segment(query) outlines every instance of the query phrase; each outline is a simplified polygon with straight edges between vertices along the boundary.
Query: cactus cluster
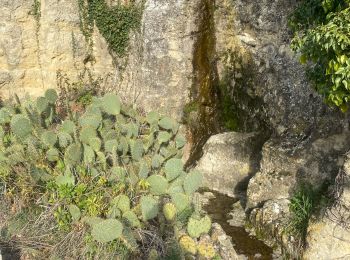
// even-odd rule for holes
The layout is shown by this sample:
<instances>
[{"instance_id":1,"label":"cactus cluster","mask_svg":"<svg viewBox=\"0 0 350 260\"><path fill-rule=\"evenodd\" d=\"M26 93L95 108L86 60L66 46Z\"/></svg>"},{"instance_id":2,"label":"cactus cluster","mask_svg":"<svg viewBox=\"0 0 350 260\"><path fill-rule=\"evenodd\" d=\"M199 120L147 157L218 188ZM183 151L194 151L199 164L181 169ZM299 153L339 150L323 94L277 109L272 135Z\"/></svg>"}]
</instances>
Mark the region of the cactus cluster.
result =
<instances>
[{"instance_id":1,"label":"cactus cluster","mask_svg":"<svg viewBox=\"0 0 350 260\"><path fill-rule=\"evenodd\" d=\"M93 239L98 242L105 243L118 239L129 245L136 245L131 230L146 227L153 218L164 219L173 224L177 223L177 216L186 210L192 208L191 195L201 186L202 176L198 171L185 172L182 160L182 150L186 142L186 138L179 133L179 124L174 120L166 116L162 116L156 112L151 112L144 116L132 107L122 104L118 95L110 93L100 97L94 97L90 103L81 114L70 112L63 119L57 114L56 103L58 96L55 90L46 90L45 95L25 104L8 105L0 109L0 121L1 151L0 162L30 165L32 180L42 186L47 185L47 197L52 200L62 197L65 199L57 201L72 222L82 221L90 226ZM200 219L190 218L187 228L189 236L196 238L209 231L211 223L208 217ZM180 242L188 251L193 252L190 237L184 237ZM73 190L68 198L60 193L65 186Z\"/></svg>"},{"instance_id":2,"label":"cactus cluster","mask_svg":"<svg viewBox=\"0 0 350 260\"><path fill-rule=\"evenodd\" d=\"M212 243L206 239L205 238L198 241L195 239L187 235L183 235L179 240L179 244L180 246L187 255L194 256L198 255L200 260L201 259L213 259L217 254L217 253Z\"/></svg>"}]
</instances>

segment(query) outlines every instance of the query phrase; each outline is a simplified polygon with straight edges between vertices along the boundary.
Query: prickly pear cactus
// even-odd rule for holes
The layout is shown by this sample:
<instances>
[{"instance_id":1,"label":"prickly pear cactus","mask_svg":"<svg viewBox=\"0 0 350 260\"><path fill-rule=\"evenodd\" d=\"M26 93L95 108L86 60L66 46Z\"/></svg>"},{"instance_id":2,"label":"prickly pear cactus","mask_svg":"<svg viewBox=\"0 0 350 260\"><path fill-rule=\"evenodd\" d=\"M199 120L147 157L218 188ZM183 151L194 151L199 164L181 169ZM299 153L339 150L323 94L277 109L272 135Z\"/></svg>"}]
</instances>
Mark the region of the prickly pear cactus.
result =
<instances>
[{"instance_id":1,"label":"prickly pear cactus","mask_svg":"<svg viewBox=\"0 0 350 260\"><path fill-rule=\"evenodd\" d=\"M12 117L10 125L11 129L16 136L20 139L24 139L26 138L31 134L32 130L32 125L30 121L26 116L19 114L17 114Z\"/></svg>"},{"instance_id":2,"label":"prickly pear cactus","mask_svg":"<svg viewBox=\"0 0 350 260\"><path fill-rule=\"evenodd\" d=\"M92 238L98 242L105 243L110 242L118 238L122 235L123 228L123 224L119 221L115 219L106 219L96 224L92 225Z\"/></svg>"},{"instance_id":3,"label":"prickly pear cactus","mask_svg":"<svg viewBox=\"0 0 350 260\"><path fill-rule=\"evenodd\" d=\"M216 252L212 244L208 241L200 241L197 246L198 255L204 258L205 259L211 259L216 256Z\"/></svg>"},{"instance_id":4,"label":"prickly pear cactus","mask_svg":"<svg viewBox=\"0 0 350 260\"><path fill-rule=\"evenodd\" d=\"M170 222L174 220L176 215L176 208L174 204L170 203L166 203L163 207L163 213L166 219L166 220Z\"/></svg>"},{"instance_id":5,"label":"prickly pear cactus","mask_svg":"<svg viewBox=\"0 0 350 260\"><path fill-rule=\"evenodd\" d=\"M205 216L205 217L198 219L194 217L191 217L188 222L187 229L188 233L191 237L196 238L200 237L200 235L204 234L208 234L211 228L211 218L210 220L209 216Z\"/></svg>"},{"instance_id":6,"label":"prickly pear cactus","mask_svg":"<svg viewBox=\"0 0 350 260\"><path fill-rule=\"evenodd\" d=\"M196 242L190 237L185 235L180 238L179 243L182 249L186 252L192 255L196 255L197 251L197 249Z\"/></svg>"},{"instance_id":7,"label":"prickly pear cactus","mask_svg":"<svg viewBox=\"0 0 350 260\"><path fill-rule=\"evenodd\" d=\"M192 201L193 193L201 186L202 176L198 171L186 172L181 157L187 139L179 133L179 124L171 118L152 111L145 116L133 107L122 104L117 94L109 93L101 97L93 97L91 103L82 111L70 111L64 116L57 114L58 95L55 90L47 90L44 96L31 103L19 102L15 105L9 105L0 109L0 143L1 147L0 162L9 162L13 166L24 163L29 164L35 184L39 181L44 188L47 183L47 200L62 205L58 217L66 214L65 221L89 223L92 238L97 242L106 243L117 240L129 247L137 244L133 236L135 229L148 228L156 223L166 226L178 226L186 230L190 236L183 236L179 242L186 252L195 254L197 250L195 242L191 237L195 238L210 231L211 222L208 217L199 218L192 217L186 222L194 207ZM65 198L66 194L69 190L69 198ZM54 200L64 197L59 202ZM83 221L89 219L95 221Z\"/></svg>"}]
</instances>

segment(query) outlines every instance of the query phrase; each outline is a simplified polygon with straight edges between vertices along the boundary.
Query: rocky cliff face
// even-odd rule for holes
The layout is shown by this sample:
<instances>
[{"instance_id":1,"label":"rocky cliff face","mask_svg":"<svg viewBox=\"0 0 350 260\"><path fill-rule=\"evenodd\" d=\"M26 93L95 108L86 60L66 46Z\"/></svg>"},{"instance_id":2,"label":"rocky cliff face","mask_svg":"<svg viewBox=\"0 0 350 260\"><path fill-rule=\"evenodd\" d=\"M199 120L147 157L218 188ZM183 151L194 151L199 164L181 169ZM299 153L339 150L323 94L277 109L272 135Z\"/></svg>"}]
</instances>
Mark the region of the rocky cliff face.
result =
<instances>
[{"instance_id":1,"label":"rocky cliff face","mask_svg":"<svg viewBox=\"0 0 350 260\"><path fill-rule=\"evenodd\" d=\"M230 129L241 132L240 139L245 140L251 138L249 132L255 132L254 138L264 140L270 138L263 146L261 141L242 153L240 140L230 140L220 152L228 150L224 157L227 162L237 153L242 157L232 159L233 166L248 165L254 156L254 165L241 174L228 167L220 167L221 159L207 152L216 161L209 167L207 183L213 183L215 168L221 169L222 178L225 182L227 193L232 195L236 184L247 177L251 178L246 193L247 206L258 224L268 226L272 230L288 218L288 204L293 192L302 180L311 181L314 185L333 180L343 160L342 154L349 148L348 116L323 104L322 98L313 91L295 54L289 49L290 33L287 26L288 16L296 5L296 0L244 0L215 0L145 0L140 31L132 35L128 56L122 59L113 59L106 42L95 27L92 38L93 46L91 54L80 27L79 6L76 0L42 0L38 1L18 0L2 0L0 5L0 86L2 95L29 93L35 95L42 93L43 89L56 86L56 72L61 70L73 79L86 67L96 76L113 75L112 85L124 98L139 105L148 111L156 109L180 119L192 124L192 141L202 144L209 135L220 131L217 122L221 117ZM199 166L203 168L209 163L203 158ZM266 223L260 221L260 216L265 216ZM216 183L214 188L219 189L221 183ZM40 1L39 11L36 5ZM262 159L259 166L260 152ZM233 187L226 187L230 182ZM108 1L111 5L116 1Z\"/></svg>"},{"instance_id":2,"label":"rocky cliff face","mask_svg":"<svg viewBox=\"0 0 350 260\"><path fill-rule=\"evenodd\" d=\"M80 29L79 10L78 1L67 0L63 1L50 0L32 1L23 0L9 1L4 0L0 4L0 30L2 36L0 40L0 80L1 94L6 96L10 94L16 93L21 95L27 92L33 95L38 95L48 88L56 87L56 74L59 69L68 76L73 79L86 67L90 67L93 72L101 76L105 75L114 71L112 59L108 52L107 45L104 39L100 36L96 30L93 36L94 46L93 50L94 62L86 62L88 46Z\"/></svg>"}]
</instances>

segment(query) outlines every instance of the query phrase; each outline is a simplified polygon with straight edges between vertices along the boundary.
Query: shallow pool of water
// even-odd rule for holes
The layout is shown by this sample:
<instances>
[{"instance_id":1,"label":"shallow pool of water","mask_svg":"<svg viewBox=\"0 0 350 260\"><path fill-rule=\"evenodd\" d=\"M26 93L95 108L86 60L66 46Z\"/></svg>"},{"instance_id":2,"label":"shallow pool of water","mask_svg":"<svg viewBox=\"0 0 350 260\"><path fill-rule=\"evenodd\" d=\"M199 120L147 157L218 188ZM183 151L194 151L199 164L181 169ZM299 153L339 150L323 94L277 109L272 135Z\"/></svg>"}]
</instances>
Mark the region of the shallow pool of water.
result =
<instances>
[{"instance_id":1,"label":"shallow pool of water","mask_svg":"<svg viewBox=\"0 0 350 260\"><path fill-rule=\"evenodd\" d=\"M238 254L242 254L246 256L249 260L258 259L268 260L273 259L273 250L263 242L245 231L244 227L235 227L230 225L227 221L232 218L228 214L232 209L232 205L238 200L216 192L211 191L215 196L215 198L211 198L208 204L204 206L204 210L210 215L213 221L221 225L224 230L232 239L233 244L235 249Z\"/></svg>"},{"instance_id":2,"label":"shallow pool of water","mask_svg":"<svg viewBox=\"0 0 350 260\"><path fill-rule=\"evenodd\" d=\"M6 243L2 243L0 240L0 260L20 260L20 257L19 250L16 249L12 247L8 244Z\"/></svg>"}]
</instances>

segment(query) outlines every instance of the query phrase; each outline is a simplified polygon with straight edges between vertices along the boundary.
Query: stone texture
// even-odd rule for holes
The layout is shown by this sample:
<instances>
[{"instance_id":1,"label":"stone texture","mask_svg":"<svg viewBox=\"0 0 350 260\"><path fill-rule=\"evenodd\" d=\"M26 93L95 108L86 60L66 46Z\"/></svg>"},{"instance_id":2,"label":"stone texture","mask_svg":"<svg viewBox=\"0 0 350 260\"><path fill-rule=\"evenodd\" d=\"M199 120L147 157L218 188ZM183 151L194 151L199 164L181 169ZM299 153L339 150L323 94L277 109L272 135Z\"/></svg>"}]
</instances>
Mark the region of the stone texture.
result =
<instances>
[{"instance_id":1,"label":"stone texture","mask_svg":"<svg viewBox=\"0 0 350 260\"><path fill-rule=\"evenodd\" d=\"M265 202L269 200L282 199L287 199L291 197L296 187L302 183L309 183L315 188L319 187L326 181L331 181L336 175L344 160L343 155L347 150L350 144L350 133L346 132L343 134L335 135L325 138L294 143L283 142L279 139L271 139L263 145L262 158L260 166L260 170L249 182L247 193L247 208L252 208L260 206Z\"/></svg>"},{"instance_id":2,"label":"stone texture","mask_svg":"<svg viewBox=\"0 0 350 260\"><path fill-rule=\"evenodd\" d=\"M135 102L147 111L157 109L178 119L182 117L183 106L188 102L193 79L193 48L199 34L198 30L197 19L200 14L198 10L201 0L190 1L184 0L145 0L141 31L132 35L129 51L130 55L125 58L113 59L108 50L107 44L95 27L93 37L93 53L94 61L84 62L88 52L88 47L80 30L79 9L77 1L71 0L41 0L41 15L39 24L31 13L33 1L21 0L0 2L0 32L2 36L0 40L0 88L3 96L7 96L11 94L28 92L33 95L39 95L47 88L56 87L56 74L59 69L70 78L75 81L84 68L88 68L95 77L112 75L111 88L119 92L122 97L131 103ZM112 6L117 1L108 1Z\"/></svg>"},{"instance_id":3,"label":"stone texture","mask_svg":"<svg viewBox=\"0 0 350 260\"><path fill-rule=\"evenodd\" d=\"M127 60L127 67L121 77L122 80L119 85L119 91L125 98L131 102L135 102L147 111L154 110L159 110L173 116L174 118L181 119L184 105L189 101L190 90L192 83L193 72L192 61L192 56L196 35L197 26L195 22L198 15L197 10L200 0L189 1L185 0L148 0L145 4L145 8L143 14L142 29L140 35L136 35L131 44L130 54Z\"/></svg>"},{"instance_id":4,"label":"stone texture","mask_svg":"<svg viewBox=\"0 0 350 260\"><path fill-rule=\"evenodd\" d=\"M350 259L350 159L349 155L346 162L345 162L343 171L338 176L337 180L339 181L338 186L340 193L335 205L328 210L321 221L313 221L308 228L307 243L307 248L303 258L308 260L317 259L323 260L330 259Z\"/></svg>"},{"instance_id":5,"label":"stone texture","mask_svg":"<svg viewBox=\"0 0 350 260\"><path fill-rule=\"evenodd\" d=\"M212 227L211 236L212 241L216 244L222 258L222 259L227 260L244 260L248 258L242 255L238 255L234 248L233 247L232 242L230 237L228 237L220 225L216 223L214 223Z\"/></svg>"},{"instance_id":6,"label":"stone texture","mask_svg":"<svg viewBox=\"0 0 350 260\"><path fill-rule=\"evenodd\" d=\"M347 128L348 116L344 116L336 109L330 108L323 104L322 97L313 90L305 75L305 68L299 62L299 57L290 50L291 33L288 28L288 16L294 10L297 0L278 0L274 1L266 0L259 1L253 0L239 0L235 1L219 0L217 4L215 19L216 29L216 41L218 74L221 85L226 86L227 90L225 94L230 96L235 104L233 113L238 115L241 128L245 131L255 131L265 125L275 133L282 136L286 135L294 137L305 136L316 133L325 136L334 133L338 133Z\"/></svg>"},{"instance_id":7,"label":"stone texture","mask_svg":"<svg viewBox=\"0 0 350 260\"><path fill-rule=\"evenodd\" d=\"M204 177L204 186L209 188L231 196L240 196L242 191L244 191L248 181L252 174L257 171L259 163L259 151L264 140L258 133L244 133L229 132L212 136L211 136L203 148L203 155L194 169L201 171Z\"/></svg>"},{"instance_id":8,"label":"stone texture","mask_svg":"<svg viewBox=\"0 0 350 260\"><path fill-rule=\"evenodd\" d=\"M74 81L78 75L84 68L84 66L89 67L96 77L105 75L114 71L111 57L108 52L107 45L102 37L95 31L93 38L95 43L93 51L95 62L90 64L83 64L87 53L87 48L85 40L80 30L79 23L79 11L77 1L67 0L58 1L56 0L41 0L41 16L39 21L31 14L32 10L33 1L23 0L17 0L13 1L1 1L0 6L0 33L2 36L0 40L0 86L2 95L6 96L16 93L22 96L27 92L33 95L41 95L44 89L56 87L56 74L59 69Z\"/></svg>"}]
</instances>

